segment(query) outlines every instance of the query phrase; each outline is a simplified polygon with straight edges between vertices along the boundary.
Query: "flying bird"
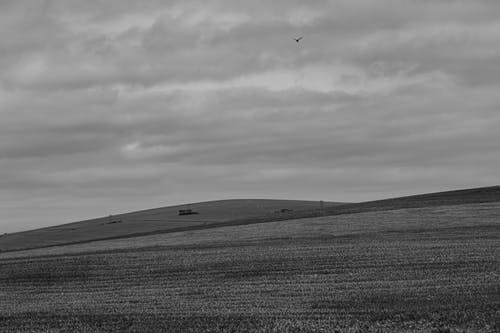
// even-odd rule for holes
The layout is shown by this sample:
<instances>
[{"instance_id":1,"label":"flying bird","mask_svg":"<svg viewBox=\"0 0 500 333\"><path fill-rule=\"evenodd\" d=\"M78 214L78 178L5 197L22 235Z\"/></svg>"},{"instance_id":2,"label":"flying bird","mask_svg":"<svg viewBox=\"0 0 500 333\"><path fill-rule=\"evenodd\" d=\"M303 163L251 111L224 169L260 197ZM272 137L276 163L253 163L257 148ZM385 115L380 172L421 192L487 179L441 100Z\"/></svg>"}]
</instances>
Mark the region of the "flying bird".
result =
<instances>
[{"instance_id":1,"label":"flying bird","mask_svg":"<svg viewBox=\"0 0 500 333\"><path fill-rule=\"evenodd\" d=\"M293 38L298 44L299 42L303 37L302 36L298 38Z\"/></svg>"}]
</instances>

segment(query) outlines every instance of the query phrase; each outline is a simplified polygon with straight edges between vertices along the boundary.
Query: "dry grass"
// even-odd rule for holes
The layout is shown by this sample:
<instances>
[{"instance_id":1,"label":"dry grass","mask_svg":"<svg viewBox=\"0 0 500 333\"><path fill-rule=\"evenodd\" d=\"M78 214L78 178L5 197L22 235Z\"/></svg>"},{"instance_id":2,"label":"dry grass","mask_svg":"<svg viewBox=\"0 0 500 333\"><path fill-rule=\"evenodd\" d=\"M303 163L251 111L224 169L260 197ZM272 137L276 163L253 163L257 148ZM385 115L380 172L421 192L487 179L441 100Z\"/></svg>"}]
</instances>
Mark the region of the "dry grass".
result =
<instances>
[{"instance_id":1,"label":"dry grass","mask_svg":"<svg viewBox=\"0 0 500 333\"><path fill-rule=\"evenodd\" d=\"M259 242L267 240L302 238L314 238L327 236L336 237L385 232L400 234L422 230L457 228L467 228L473 232L475 227L485 227L498 226L500 222L500 202L490 203L444 206L368 212L364 213L301 219L255 224L233 226L145 236L92 242L88 243L4 253L0 253L0 259L14 257L67 254L87 252L93 252L150 247L170 247L215 246L232 242Z\"/></svg>"},{"instance_id":2,"label":"dry grass","mask_svg":"<svg viewBox=\"0 0 500 333\"><path fill-rule=\"evenodd\" d=\"M42 247L72 243L84 242L97 239L116 238L133 235L148 234L183 229L201 228L220 223L236 220L261 218L266 217L272 219L284 214L273 213L280 209L287 208L296 211L308 211L319 208L319 202L309 201L285 200L247 199L229 200L213 201L194 204L190 207L200 214L179 216L178 211L186 206L172 206L122 214L72 223L62 225L0 236L0 251L9 251L30 248ZM325 207L337 205L337 203L326 202Z\"/></svg>"},{"instance_id":3,"label":"dry grass","mask_svg":"<svg viewBox=\"0 0 500 333\"><path fill-rule=\"evenodd\" d=\"M150 332L319 332L447 332L495 332L499 327L498 319L500 303L500 203L486 203L377 212L167 234L0 254L0 332L21 331Z\"/></svg>"},{"instance_id":4,"label":"dry grass","mask_svg":"<svg viewBox=\"0 0 500 333\"><path fill-rule=\"evenodd\" d=\"M351 204L327 202L323 204L320 210L320 202L310 201L250 199L213 201L194 204L192 208L201 214L197 215L177 216L178 210L186 206L172 206L116 215L111 218L106 217L24 232L11 234L0 237L0 252L33 248L46 247L88 242L99 239L106 240L147 235L204 229L232 225L242 225L323 216L331 216L369 212L395 210L412 208L435 207L447 205L459 205L500 202L500 186L493 186L480 188L434 193ZM287 212L275 213L283 208Z\"/></svg>"}]
</instances>

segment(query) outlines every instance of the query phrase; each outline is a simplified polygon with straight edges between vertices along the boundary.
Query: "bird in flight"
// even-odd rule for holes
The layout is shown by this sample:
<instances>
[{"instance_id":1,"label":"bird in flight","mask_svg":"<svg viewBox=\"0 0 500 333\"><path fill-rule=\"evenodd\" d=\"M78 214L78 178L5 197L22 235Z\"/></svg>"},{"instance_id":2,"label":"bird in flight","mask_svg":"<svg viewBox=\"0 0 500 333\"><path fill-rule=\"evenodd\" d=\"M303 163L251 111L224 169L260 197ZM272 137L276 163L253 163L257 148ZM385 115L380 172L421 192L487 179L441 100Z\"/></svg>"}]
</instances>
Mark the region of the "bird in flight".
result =
<instances>
[{"instance_id":1,"label":"bird in flight","mask_svg":"<svg viewBox=\"0 0 500 333\"><path fill-rule=\"evenodd\" d=\"M302 36L298 38L293 38L298 44L299 42L303 37Z\"/></svg>"}]
</instances>

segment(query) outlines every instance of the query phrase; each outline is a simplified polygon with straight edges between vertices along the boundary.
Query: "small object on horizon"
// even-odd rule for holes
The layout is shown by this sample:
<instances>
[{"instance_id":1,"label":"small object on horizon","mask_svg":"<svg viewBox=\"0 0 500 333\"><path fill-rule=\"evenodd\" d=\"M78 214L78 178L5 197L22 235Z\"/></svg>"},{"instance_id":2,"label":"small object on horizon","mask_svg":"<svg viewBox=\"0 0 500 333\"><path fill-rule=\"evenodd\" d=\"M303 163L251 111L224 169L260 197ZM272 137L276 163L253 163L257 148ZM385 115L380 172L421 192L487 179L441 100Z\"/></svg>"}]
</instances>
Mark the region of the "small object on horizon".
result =
<instances>
[{"instance_id":1,"label":"small object on horizon","mask_svg":"<svg viewBox=\"0 0 500 333\"><path fill-rule=\"evenodd\" d=\"M182 209L178 211L178 215L187 215L198 214L198 212L193 211L190 209Z\"/></svg>"},{"instance_id":2,"label":"small object on horizon","mask_svg":"<svg viewBox=\"0 0 500 333\"><path fill-rule=\"evenodd\" d=\"M198 212L192 210L189 204L187 204L185 209L181 209L178 211L178 215L189 215L198 214Z\"/></svg>"},{"instance_id":3,"label":"small object on horizon","mask_svg":"<svg viewBox=\"0 0 500 333\"><path fill-rule=\"evenodd\" d=\"M303 36L302 36L298 38L293 38L298 44L300 40L303 39Z\"/></svg>"},{"instance_id":4,"label":"small object on horizon","mask_svg":"<svg viewBox=\"0 0 500 333\"><path fill-rule=\"evenodd\" d=\"M286 208L282 208L277 210L276 210L272 213L286 213L291 212L294 210Z\"/></svg>"}]
</instances>

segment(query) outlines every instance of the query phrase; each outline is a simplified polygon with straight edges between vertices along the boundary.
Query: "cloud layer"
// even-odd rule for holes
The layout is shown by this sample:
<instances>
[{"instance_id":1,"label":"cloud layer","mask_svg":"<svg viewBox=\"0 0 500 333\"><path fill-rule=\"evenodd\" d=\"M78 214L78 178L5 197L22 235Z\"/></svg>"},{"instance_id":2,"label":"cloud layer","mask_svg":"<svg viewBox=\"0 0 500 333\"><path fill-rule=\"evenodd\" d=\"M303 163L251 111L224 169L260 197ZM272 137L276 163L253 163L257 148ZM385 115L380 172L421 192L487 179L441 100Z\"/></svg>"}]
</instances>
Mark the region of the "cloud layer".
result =
<instances>
[{"instance_id":1,"label":"cloud layer","mask_svg":"<svg viewBox=\"0 0 500 333\"><path fill-rule=\"evenodd\" d=\"M320 200L359 201L421 192L496 184L500 175L499 129L500 83L500 4L496 1L441 0L437 1L396 0L330 1L222 1L152 1L15 0L0 2L0 201L0 230L11 231L162 205L234 197L266 197ZM299 44L291 38L305 36Z\"/></svg>"}]
</instances>

